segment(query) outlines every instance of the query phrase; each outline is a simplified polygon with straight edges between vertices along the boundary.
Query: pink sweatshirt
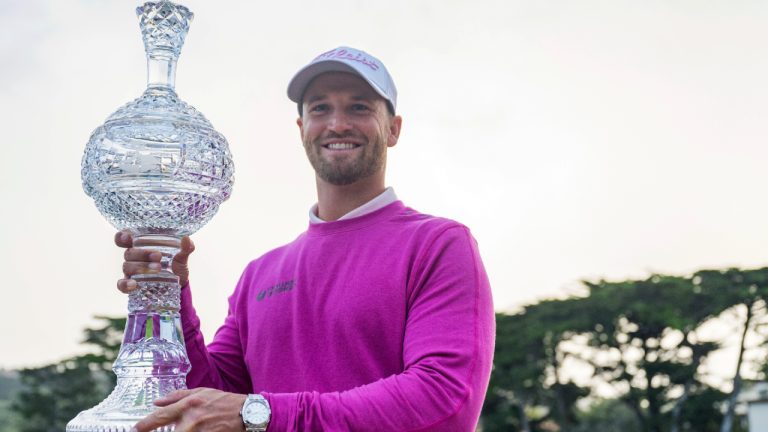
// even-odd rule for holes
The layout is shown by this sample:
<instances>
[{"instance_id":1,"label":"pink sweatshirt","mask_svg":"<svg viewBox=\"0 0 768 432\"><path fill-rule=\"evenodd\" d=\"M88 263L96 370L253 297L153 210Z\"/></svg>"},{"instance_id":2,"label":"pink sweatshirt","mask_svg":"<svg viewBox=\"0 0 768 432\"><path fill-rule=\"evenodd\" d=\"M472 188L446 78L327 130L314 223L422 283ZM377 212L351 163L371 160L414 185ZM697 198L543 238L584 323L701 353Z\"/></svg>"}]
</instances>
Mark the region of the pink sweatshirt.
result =
<instances>
[{"instance_id":1,"label":"pink sweatshirt","mask_svg":"<svg viewBox=\"0 0 768 432\"><path fill-rule=\"evenodd\" d=\"M453 221L421 214L397 201L381 209L353 219L311 225L299 238L249 263L229 300L229 316L206 348L188 288L182 289L182 324L192 369L187 378L188 387L211 387L238 393L262 393L269 402L273 413L267 432L294 431L415 431L431 430L472 431L476 426L490 375L494 344L495 324L489 283L474 240L466 227Z\"/></svg>"}]
</instances>

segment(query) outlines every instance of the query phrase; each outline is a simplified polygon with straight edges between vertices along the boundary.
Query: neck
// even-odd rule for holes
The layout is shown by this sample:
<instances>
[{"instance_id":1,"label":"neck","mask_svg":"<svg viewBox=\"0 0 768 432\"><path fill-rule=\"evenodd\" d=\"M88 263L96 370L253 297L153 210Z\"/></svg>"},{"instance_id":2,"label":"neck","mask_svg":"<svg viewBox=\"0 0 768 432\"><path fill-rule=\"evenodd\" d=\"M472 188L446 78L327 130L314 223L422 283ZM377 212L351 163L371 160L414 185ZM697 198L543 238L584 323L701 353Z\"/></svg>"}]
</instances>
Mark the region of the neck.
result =
<instances>
[{"instance_id":1,"label":"neck","mask_svg":"<svg viewBox=\"0 0 768 432\"><path fill-rule=\"evenodd\" d=\"M384 175L374 175L369 177L348 185L337 185L331 184L316 176L318 199L318 217L325 221L334 221L338 219L355 208L359 207L384 192L385 188Z\"/></svg>"}]
</instances>

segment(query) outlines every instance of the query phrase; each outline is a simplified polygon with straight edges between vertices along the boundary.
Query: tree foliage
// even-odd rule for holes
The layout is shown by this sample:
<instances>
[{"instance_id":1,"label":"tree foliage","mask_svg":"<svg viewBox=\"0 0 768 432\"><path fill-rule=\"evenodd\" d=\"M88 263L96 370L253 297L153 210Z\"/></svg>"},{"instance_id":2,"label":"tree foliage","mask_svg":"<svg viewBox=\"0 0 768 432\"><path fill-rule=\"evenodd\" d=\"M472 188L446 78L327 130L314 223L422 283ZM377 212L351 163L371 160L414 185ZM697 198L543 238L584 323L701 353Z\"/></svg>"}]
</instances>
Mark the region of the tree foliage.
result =
<instances>
[{"instance_id":1,"label":"tree foliage","mask_svg":"<svg viewBox=\"0 0 768 432\"><path fill-rule=\"evenodd\" d=\"M19 377L23 387L15 396L11 408L23 421L18 425L20 432L44 432L56 430L64 430L67 422L76 416L79 412L100 402L113 387L115 378L110 369L120 347L120 339L125 326L125 318L95 317L102 323L98 328L86 328L84 342L94 350L90 353L66 359L58 363L35 368L23 369L19 371Z\"/></svg>"},{"instance_id":2,"label":"tree foliage","mask_svg":"<svg viewBox=\"0 0 768 432\"><path fill-rule=\"evenodd\" d=\"M742 379L746 334L761 338L760 334L767 321L765 304L768 297L768 269L749 270L703 270L687 277L655 275L643 280L584 282L587 296L544 301L526 307L518 313L497 315L497 335L494 368L483 414L482 430L579 432L583 430L641 432L737 432L738 423L721 430L738 395ZM706 362L712 353L722 349L723 340L707 340L701 330L707 323L733 315L734 310L746 310L740 338L739 358L730 395L708 384ZM592 372L590 379L573 382L573 375L565 372L575 365ZM752 372L764 378L768 370L764 363L751 365Z\"/></svg>"}]
</instances>

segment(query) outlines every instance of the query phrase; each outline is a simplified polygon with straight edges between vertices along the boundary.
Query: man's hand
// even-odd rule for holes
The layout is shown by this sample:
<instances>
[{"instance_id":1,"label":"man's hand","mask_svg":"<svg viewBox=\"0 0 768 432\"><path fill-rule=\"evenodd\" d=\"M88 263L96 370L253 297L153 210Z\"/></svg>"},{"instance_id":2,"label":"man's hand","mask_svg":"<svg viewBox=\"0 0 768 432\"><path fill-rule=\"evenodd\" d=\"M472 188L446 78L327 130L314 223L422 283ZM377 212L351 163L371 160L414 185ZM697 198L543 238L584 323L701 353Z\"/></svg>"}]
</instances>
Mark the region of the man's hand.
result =
<instances>
[{"instance_id":1,"label":"man's hand","mask_svg":"<svg viewBox=\"0 0 768 432\"><path fill-rule=\"evenodd\" d=\"M240 416L240 411L246 399L246 395L230 393L208 388L198 388L191 390L181 390L175 391L164 397L155 401L155 405L161 407L148 416L137 423L134 427L135 432L149 432L157 428L175 423L175 432L191 432L195 431L208 432L241 432L245 430L243 422Z\"/></svg>"},{"instance_id":2,"label":"man's hand","mask_svg":"<svg viewBox=\"0 0 768 432\"><path fill-rule=\"evenodd\" d=\"M117 232L114 240L116 245L126 249L124 256L123 271L125 278L118 280L117 285L118 289L124 293L129 293L138 288L137 282L131 278L133 275L157 273L161 270L161 264L162 254L158 251L145 249L133 248L133 239L131 233L126 230ZM175 255L171 264L171 271L178 276L180 280L179 282L182 287L187 284L189 276L188 259L190 254L194 251L195 247L191 239L187 235L181 239L180 251Z\"/></svg>"}]
</instances>

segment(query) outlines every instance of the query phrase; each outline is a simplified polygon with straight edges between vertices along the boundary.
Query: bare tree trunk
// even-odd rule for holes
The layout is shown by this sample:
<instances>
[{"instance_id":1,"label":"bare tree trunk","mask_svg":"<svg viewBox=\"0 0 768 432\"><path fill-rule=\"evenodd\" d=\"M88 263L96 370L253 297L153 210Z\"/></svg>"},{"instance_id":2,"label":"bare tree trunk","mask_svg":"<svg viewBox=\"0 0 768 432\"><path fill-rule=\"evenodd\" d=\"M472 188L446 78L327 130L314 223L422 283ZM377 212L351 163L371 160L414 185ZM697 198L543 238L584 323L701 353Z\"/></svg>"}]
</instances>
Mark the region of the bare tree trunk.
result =
<instances>
[{"instance_id":1,"label":"bare tree trunk","mask_svg":"<svg viewBox=\"0 0 768 432\"><path fill-rule=\"evenodd\" d=\"M653 376L649 375L646 375L646 393L648 404L648 429L652 432L661 432L660 417L660 408L651 383ZM643 345L647 344L644 340Z\"/></svg>"},{"instance_id":2,"label":"bare tree trunk","mask_svg":"<svg viewBox=\"0 0 768 432\"><path fill-rule=\"evenodd\" d=\"M621 400L631 409L635 416L641 429L640 430L644 432L648 432L648 421L641 408L640 399L633 389L629 381L626 382L631 386L629 392ZM628 369L627 364L622 353L618 363L624 372Z\"/></svg>"},{"instance_id":3,"label":"bare tree trunk","mask_svg":"<svg viewBox=\"0 0 768 432\"><path fill-rule=\"evenodd\" d=\"M746 305L747 307L747 313L745 322L741 337L739 352L736 371L733 381L733 388L728 400L727 410L725 415L721 424L720 432L732 432L734 419L734 414L736 402L742 386L742 379L740 374L745 348L745 340L749 327L752 316L752 309L754 302Z\"/></svg>"},{"instance_id":4,"label":"bare tree trunk","mask_svg":"<svg viewBox=\"0 0 768 432\"><path fill-rule=\"evenodd\" d=\"M645 432L648 431L648 424L647 420L640 407L637 401L625 401L625 402L629 407L635 415L636 418L640 426L640 430Z\"/></svg>"},{"instance_id":5,"label":"bare tree trunk","mask_svg":"<svg viewBox=\"0 0 768 432\"><path fill-rule=\"evenodd\" d=\"M682 408L689 397L692 384L694 380L693 377L686 381L684 388L683 393L680 398L676 401L672 414L672 426L670 432L679 432L679 425Z\"/></svg>"},{"instance_id":6,"label":"bare tree trunk","mask_svg":"<svg viewBox=\"0 0 768 432\"><path fill-rule=\"evenodd\" d=\"M527 404L527 400L521 400L518 404L520 417L521 428L521 432L531 432L529 422L526 415L525 411L525 407Z\"/></svg>"},{"instance_id":7,"label":"bare tree trunk","mask_svg":"<svg viewBox=\"0 0 768 432\"><path fill-rule=\"evenodd\" d=\"M555 384L556 386L556 396L558 409L560 412L561 417L560 432L569 432L571 428L570 427L570 423L568 419L568 413L566 408L562 391L562 387L559 382Z\"/></svg>"},{"instance_id":8,"label":"bare tree trunk","mask_svg":"<svg viewBox=\"0 0 768 432\"><path fill-rule=\"evenodd\" d=\"M560 378L559 372L561 360L558 356L558 349L557 351L558 340L549 333L545 339L545 343L547 344L547 351L555 380L554 388L557 407L560 414L560 432L570 432L571 426L568 417L568 411L566 405Z\"/></svg>"},{"instance_id":9,"label":"bare tree trunk","mask_svg":"<svg viewBox=\"0 0 768 432\"><path fill-rule=\"evenodd\" d=\"M683 394L675 402L675 407L672 411L672 429L668 432L679 432L680 428L680 415L683 411L683 405L688 401L688 397L691 393L691 388L693 385L694 378L690 377L685 383L683 387ZM698 361L694 363L694 371L698 366Z\"/></svg>"},{"instance_id":10,"label":"bare tree trunk","mask_svg":"<svg viewBox=\"0 0 768 432\"><path fill-rule=\"evenodd\" d=\"M689 333L688 335L687 331L684 335L684 344L692 349L694 354L693 355L691 365L693 371L691 377L685 382L683 392L676 402L672 412L672 426L670 432L679 432L679 424L683 406L685 405L690 395L691 389L695 380L696 371L698 368L704 355L696 350L690 344L688 340Z\"/></svg>"}]
</instances>

